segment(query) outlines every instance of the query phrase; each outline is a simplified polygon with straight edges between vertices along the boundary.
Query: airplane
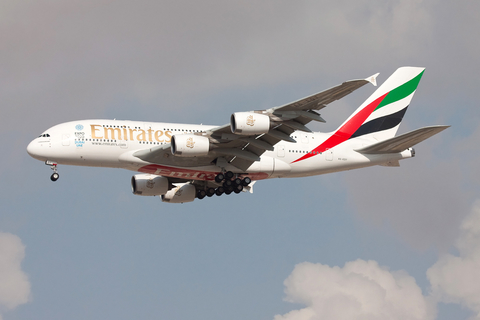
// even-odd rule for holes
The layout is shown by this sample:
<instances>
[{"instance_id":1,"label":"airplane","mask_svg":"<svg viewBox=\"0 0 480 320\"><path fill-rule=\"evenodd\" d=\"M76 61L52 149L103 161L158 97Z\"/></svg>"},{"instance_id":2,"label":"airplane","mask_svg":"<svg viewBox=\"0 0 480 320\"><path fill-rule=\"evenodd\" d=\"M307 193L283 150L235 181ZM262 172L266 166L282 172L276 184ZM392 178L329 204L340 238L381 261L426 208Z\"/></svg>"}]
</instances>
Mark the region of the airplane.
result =
<instances>
[{"instance_id":1,"label":"airplane","mask_svg":"<svg viewBox=\"0 0 480 320\"><path fill-rule=\"evenodd\" d=\"M393 167L399 167L399 161L416 156L413 146L449 127L444 125L428 126L397 136L397 131L415 92L425 69L416 67L400 67L332 133L312 132L306 125L312 121L325 122L318 111L370 82L375 86L377 74L362 80L351 80L331 88L285 105L264 110L232 113L229 123L222 126L93 119L67 122L51 127L30 143L27 148L28 154L50 166L53 171L50 179L55 182L59 177L57 164L81 166L121 168L138 172L131 179L132 190L135 195L148 196L160 196L163 202L174 203L184 203L217 195L245 192L253 192L253 184L260 180L275 178L304 177L379 165Z\"/></svg>"}]
</instances>

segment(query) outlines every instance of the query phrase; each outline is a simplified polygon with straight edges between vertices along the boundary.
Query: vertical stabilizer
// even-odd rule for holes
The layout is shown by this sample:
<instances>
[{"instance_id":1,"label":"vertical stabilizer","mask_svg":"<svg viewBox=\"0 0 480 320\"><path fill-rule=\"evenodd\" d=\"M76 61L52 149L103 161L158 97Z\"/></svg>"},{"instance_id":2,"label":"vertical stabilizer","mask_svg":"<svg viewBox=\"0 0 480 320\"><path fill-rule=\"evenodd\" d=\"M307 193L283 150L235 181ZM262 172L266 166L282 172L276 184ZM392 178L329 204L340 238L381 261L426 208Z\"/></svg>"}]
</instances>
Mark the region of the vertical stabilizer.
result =
<instances>
[{"instance_id":1,"label":"vertical stabilizer","mask_svg":"<svg viewBox=\"0 0 480 320\"><path fill-rule=\"evenodd\" d=\"M324 152L350 139L353 139L358 137L367 138L378 141L382 141L394 137L419 83L425 68L411 67L403 67L398 69L327 139L311 151L293 162L297 162L311 157L316 154ZM376 74L371 81L374 82Z\"/></svg>"},{"instance_id":2,"label":"vertical stabilizer","mask_svg":"<svg viewBox=\"0 0 480 320\"><path fill-rule=\"evenodd\" d=\"M425 69L416 67L403 67L398 69L339 127L337 132L350 138L361 137L359 136L371 137L379 141L393 137L396 133L420 81Z\"/></svg>"}]
</instances>

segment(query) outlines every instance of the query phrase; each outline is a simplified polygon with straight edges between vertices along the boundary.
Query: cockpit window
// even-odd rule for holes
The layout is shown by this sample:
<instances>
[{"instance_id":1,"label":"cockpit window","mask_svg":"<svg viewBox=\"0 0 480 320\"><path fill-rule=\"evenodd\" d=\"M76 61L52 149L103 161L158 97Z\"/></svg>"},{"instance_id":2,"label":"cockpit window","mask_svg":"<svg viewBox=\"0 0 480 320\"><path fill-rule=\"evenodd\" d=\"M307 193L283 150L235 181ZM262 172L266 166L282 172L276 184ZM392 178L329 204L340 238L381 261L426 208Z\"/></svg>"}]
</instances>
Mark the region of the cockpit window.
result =
<instances>
[{"instance_id":1,"label":"cockpit window","mask_svg":"<svg viewBox=\"0 0 480 320\"><path fill-rule=\"evenodd\" d=\"M48 134L43 134L38 137L49 137L51 136L47 133Z\"/></svg>"}]
</instances>

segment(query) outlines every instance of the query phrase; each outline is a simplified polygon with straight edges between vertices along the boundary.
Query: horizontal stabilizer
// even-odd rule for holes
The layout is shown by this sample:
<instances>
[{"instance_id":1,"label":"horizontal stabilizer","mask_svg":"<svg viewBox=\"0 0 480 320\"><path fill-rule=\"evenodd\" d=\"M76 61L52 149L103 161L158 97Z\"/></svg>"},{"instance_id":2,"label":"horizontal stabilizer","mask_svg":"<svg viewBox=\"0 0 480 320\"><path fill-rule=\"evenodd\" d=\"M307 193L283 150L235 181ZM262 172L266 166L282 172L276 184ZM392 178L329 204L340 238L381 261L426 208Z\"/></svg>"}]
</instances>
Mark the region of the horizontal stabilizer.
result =
<instances>
[{"instance_id":1,"label":"horizontal stabilizer","mask_svg":"<svg viewBox=\"0 0 480 320\"><path fill-rule=\"evenodd\" d=\"M440 126L431 126L422 128L382 141L355 151L365 154L376 154L397 153L401 152L411 147L444 130L450 126L438 125Z\"/></svg>"}]
</instances>

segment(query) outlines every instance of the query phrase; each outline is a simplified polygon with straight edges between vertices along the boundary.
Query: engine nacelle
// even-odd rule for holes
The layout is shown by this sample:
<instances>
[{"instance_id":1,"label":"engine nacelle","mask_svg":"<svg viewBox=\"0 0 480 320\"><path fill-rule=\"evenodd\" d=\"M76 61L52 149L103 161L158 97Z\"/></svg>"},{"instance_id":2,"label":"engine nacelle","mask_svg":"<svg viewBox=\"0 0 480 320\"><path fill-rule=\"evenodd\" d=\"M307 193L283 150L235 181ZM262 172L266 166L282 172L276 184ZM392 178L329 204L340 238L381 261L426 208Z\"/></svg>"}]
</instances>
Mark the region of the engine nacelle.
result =
<instances>
[{"instance_id":1,"label":"engine nacelle","mask_svg":"<svg viewBox=\"0 0 480 320\"><path fill-rule=\"evenodd\" d=\"M270 129L270 119L268 115L261 114L249 112L239 112L231 115L231 131L236 134L243 135L249 135L262 134L267 133Z\"/></svg>"},{"instance_id":2,"label":"engine nacelle","mask_svg":"<svg viewBox=\"0 0 480 320\"><path fill-rule=\"evenodd\" d=\"M170 190L165 194L161 196L163 202L176 203L181 203L190 202L194 201L194 200L196 196L196 190L195 186L189 183L184 184L176 186L176 187Z\"/></svg>"},{"instance_id":3,"label":"engine nacelle","mask_svg":"<svg viewBox=\"0 0 480 320\"><path fill-rule=\"evenodd\" d=\"M209 151L209 139L206 137L196 135L186 134L182 134L180 135L173 135L171 138L171 151L173 155L183 157L191 157L206 156Z\"/></svg>"},{"instance_id":4,"label":"engine nacelle","mask_svg":"<svg viewBox=\"0 0 480 320\"><path fill-rule=\"evenodd\" d=\"M149 196L153 196L162 195L168 192L169 186L169 180L165 177L148 174L139 174L133 176L131 180L132 190L134 195Z\"/></svg>"}]
</instances>

